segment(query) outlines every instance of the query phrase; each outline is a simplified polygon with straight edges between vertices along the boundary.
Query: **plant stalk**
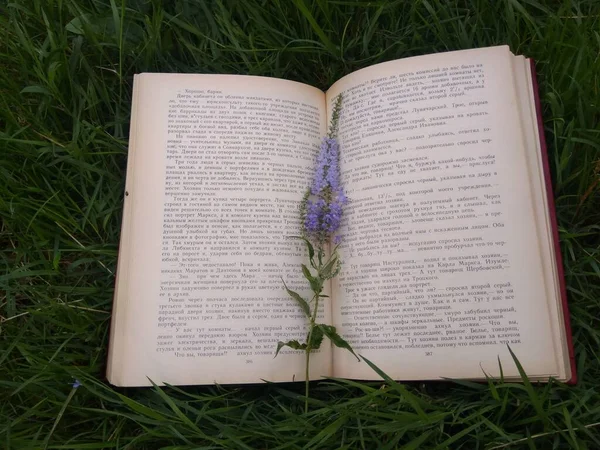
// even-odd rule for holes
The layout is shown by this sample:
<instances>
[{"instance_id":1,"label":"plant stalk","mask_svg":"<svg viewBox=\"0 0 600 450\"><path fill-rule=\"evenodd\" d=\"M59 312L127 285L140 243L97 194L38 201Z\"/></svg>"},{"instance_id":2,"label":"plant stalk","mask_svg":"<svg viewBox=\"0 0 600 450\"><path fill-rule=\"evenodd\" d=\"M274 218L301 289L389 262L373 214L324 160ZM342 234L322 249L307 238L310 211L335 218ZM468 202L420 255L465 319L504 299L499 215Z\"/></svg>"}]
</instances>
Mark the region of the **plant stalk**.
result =
<instances>
[{"instance_id":1,"label":"plant stalk","mask_svg":"<svg viewBox=\"0 0 600 450\"><path fill-rule=\"evenodd\" d=\"M316 292L314 299L314 309L312 315L310 319L309 331L305 353L306 353L305 376L305 414L308 413L309 386L310 378L309 380L310 353L312 349L311 346L312 337L315 325L318 310L319 298L321 292ZM320 277L321 266L319 264L318 275Z\"/></svg>"}]
</instances>

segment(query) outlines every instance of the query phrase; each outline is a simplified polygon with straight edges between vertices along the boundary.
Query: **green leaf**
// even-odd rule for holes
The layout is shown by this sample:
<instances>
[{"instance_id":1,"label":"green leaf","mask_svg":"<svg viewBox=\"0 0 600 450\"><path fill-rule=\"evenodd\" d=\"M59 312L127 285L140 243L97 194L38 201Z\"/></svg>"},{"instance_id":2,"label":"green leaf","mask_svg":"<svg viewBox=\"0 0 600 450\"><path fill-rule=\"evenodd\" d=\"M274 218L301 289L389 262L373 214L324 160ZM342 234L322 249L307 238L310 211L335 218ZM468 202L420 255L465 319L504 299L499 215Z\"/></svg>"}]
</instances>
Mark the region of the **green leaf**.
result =
<instances>
[{"instance_id":1,"label":"green leaf","mask_svg":"<svg viewBox=\"0 0 600 450\"><path fill-rule=\"evenodd\" d=\"M428 431L428 432L422 434L405 445L401 450L416 450L420 449L422 444L430 437L433 432L432 431Z\"/></svg>"},{"instance_id":2,"label":"green leaf","mask_svg":"<svg viewBox=\"0 0 600 450\"><path fill-rule=\"evenodd\" d=\"M296 340L291 340L287 342L278 341L276 352L274 357L276 357L282 348L286 346L296 350L302 350L306 349L306 344L302 344L300 343Z\"/></svg>"},{"instance_id":3,"label":"green leaf","mask_svg":"<svg viewBox=\"0 0 600 450\"><path fill-rule=\"evenodd\" d=\"M302 271L305 277L309 282L312 290L316 293L320 293L322 289L322 282L317 278L312 276L311 272L305 264L302 264Z\"/></svg>"},{"instance_id":4,"label":"green leaf","mask_svg":"<svg viewBox=\"0 0 600 450\"><path fill-rule=\"evenodd\" d=\"M324 337L324 335L323 331L320 327L316 326L312 329L312 334L310 331L307 338L307 342L310 349L319 349Z\"/></svg>"},{"instance_id":5,"label":"green leaf","mask_svg":"<svg viewBox=\"0 0 600 450\"><path fill-rule=\"evenodd\" d=\"M500 358L498 354L497 358L499 367L500 378L500 382L503 383L504 381L504 376L502 364Z\"/></svg>"},{"instance_id":6,"label":"green leaf","mask_svg":"<svg viewBox=\"0 0 600 450\"><path fill-rule=\"evenodd\" d=\"M546 423L548 423L548 417L546 413L546 408L542 403L540 399L532 385L524 369L514 353L508 344L507 345L508 350L517 368L521 378L524 386L535 409L540 419L541 419Z\"/></svg>"},{"instance_id":7,"label":"green leaf","mask_svg":"<svg viewBox=\"0 0 600 450\"><path fill-rule=\"evenodd\" d=\"M484 371L484 375L485 375L489 390L492 396L496 401L500 402L501 400L495 385L495 380L491 377Z\"/></svg>"},{"instance_id":8,"label":"green leaf","mask_svg":"<svg viewBox=\"0 0 600 450\"><path fill-rule=\"evenodd\" d=\"M310 281L314 279L314 278L311 273L307 266L304 264L302 264L302 272L306 279Z\"/></svg>"},{"instance_id":9,"label":"green leaf","mask_svg":"<svg viewBox=\"0 0 600 450\"><path fill-rule=\"evenodd\" d=\"M80 17L77 17L71 20L65 27L66 30L72 33L80 35L84 35L84 25L83 27L84 18L87 22L87 18L85 14Z\"/></svg>"},{"instance_id":10,"label":"green leaf","mask_svg":"<svg viewBox=\"0 0 600 450\"><path fill-rule=\"evenodd\" d=\"M36 93L48 95L51 95L50 91L44 87L39 85L32 85L24 88L19 92L22 93Z\"/></svg>"},{"instance_id":11,"label":"green leaf","mask_svg":"<svg viewBox=\"0 0 600 450\"><path fill-rule=\"evenodd\" d=\"M341 264L337 256L338 255L333 255L331 258L323 268L320 272L320 276L325 280L333 278L334 274L338 271L337 268L338 265Z\"/></svg>"},{"instance_id":12,"label":"green leaf","mask_svg":"<svg viewBox=\"0 0 600 450\"><path fill-rule=\"evenodd\" d=\"M442 443L435 447L436 450L440 450L450 448L449 445L467 435L476 428L481 427L481 423L478 422L452 436L446 440Z\"/></svg>"},{"instance_id":13,"label":"green leaf","mask_svg":"<svg viewBox=\"0 0 600 450\"><path fill-rule=\"evenodd\" d=\"M309 255L309 258L312 263L315 253L314 248L310 241L306 238L302 236L290 236L291 238L303 240L306 244Z\"/></svg>"},{"instance_id":14,"label":"green leaf","mask_svg":"<svg viewBox=\"0 0 600 450\"><path fill-rule=\"evenodd\" d=\"M325 427L310 441L303 448L319 448L321 444L331 438L348 420L348 416L341 416L333 422Z\"/></svg>"},{"instance_id":15,"label":"green leaf","mask_svg":"<svg viewBox=\"0 0 600 450\"><path fill-rule=\"evenodd\" d=\"M294 0L294 3L301 12L305 17L310 24L314 31L321 40L324 47L330 51L332 55L338 55L338 49L328 37L312 14L310 10L306 5L303 0Z\"/></svg>"},{"instance_id":16,"label":"green leaf","mask_svg":"<svg viewBox=\"0 0 600 450\"><path fill-rule=\"evenodd\" d=\"M282 281L287 292L299 305L303 311L307 318L310 318L310 308L308 303L299 294L294 291L290 290L287 286L285 282L282 277Z\"/></svg>"},{"instance_id":17,"label":"green leaf","mask_svg":"<svg viewBox=\"0 0 600 450\"><path fill-rule=\"evenodd\" d=\"M383 379L394 389L401 393L401 394L407 401L419 416L423 419L427 419L427 415L422 407L433 409L433 406L423 401L418 397L409 392L404 385L401 384L392 379L382 370L369 360L362 355L361 354L362 359Z\"/></svg>"},{"instance_id":18,"label":"green leaf","mask_svg":"<svg viewBox=\"0 0 600 450\"><path fill-rule=\"evenodd\" d=\"M314 248L310 241L308 239L304 238L302 238L306 244L309 255L310 262L311 261L312 261L314 257L315 253Z\"/></svg>"},{"instance_id":19,"label":"green leaf","mask_svg":"<svg viewBox=\"0 0 600 450\"><path fill-rule=\"evenodd\" d=\"M336 267L333 273L332 273L330 278L332 279L334 278L340 273L342 266L341 261Z\"/></svg>"},{"instance_id":20,"label":"green leaf","mask_svg":"<svg viewBox=\"0 0 600 450\"><path fill-rule=\"evenodd\" d=\"M122 402L128 407L132 410L146 417L149 417L157 420L164 421L168 421L167 417L163 415L159 412L152 409L124 395L117 393L117 395Z\"/></svg>"},{"instance_id":21,"label":"green leaf","mask_svg":"<svg viewBox=\"0 0 600 450\"><path fill-rule=\"evenodd\" d=\"M327 336L336 347L340 348L344 348L351 352L360 362L360 359L353 350L349 343L342 338L337 332L335 327L329 325L319 324L316 326L321 329L325 336Z\"/></svg>"}]
</instances>

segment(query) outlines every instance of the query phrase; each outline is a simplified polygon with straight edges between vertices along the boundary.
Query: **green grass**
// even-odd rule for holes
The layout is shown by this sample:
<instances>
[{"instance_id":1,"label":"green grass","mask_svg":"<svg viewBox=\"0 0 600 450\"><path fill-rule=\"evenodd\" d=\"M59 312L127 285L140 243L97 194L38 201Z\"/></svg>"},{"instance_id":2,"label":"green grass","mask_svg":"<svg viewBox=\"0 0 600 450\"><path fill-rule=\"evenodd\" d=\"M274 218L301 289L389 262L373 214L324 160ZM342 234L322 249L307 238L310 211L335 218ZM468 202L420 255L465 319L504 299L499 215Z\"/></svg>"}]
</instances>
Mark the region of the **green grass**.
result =
<instances>
[{"instance_id":1,"label":"green grass","mask_svg":"<svg viewBox=\"0 0 600 450\"><path fill-rule=\"evenodd\" d=\"M600 448L600 5L599 1L435 0L357 2L314 0L179 1L63 0L20 0L0 6L0 265L0 447L10 449L88 449L331 448L384 449ZM571 388L557 383L545 385L446 383L360 383L328 379L312 387L311 412L303 414L302 384L172 389L112 389L103 379L123 195L132 76L140 71L236 73L273 76L297 80L325 88L342 75L377 62L434 52L507 43L514 52L534 58L537 62L572 318L580 382ZM83 383L77 390L69 385L76 376Z\"/></svg>"}]
</instances>

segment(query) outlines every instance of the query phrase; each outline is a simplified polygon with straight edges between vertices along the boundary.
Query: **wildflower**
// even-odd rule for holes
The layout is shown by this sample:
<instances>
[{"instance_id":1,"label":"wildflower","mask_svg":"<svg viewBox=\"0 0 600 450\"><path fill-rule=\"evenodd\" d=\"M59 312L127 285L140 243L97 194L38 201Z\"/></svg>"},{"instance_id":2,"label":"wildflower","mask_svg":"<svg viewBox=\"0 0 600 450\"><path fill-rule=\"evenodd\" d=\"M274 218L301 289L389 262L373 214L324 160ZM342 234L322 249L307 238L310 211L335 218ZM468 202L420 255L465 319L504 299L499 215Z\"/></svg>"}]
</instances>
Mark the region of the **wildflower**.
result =
<instances>
[{"instance_id":1,"label":"wildflower","mask_svg":"<svg viewBox=\"0 0 600 450\"><path fill-rule=\"evenodd\" d=\"M305 412L308 412L309 376L310 355L312 351L319 349L324 337L328 337L335 346L347 349L356 356L350 345L338 334L334 326L316 323L320 300L327 297L322 294L326 282L336 277L340 270L342 263L337 252L337 247L328 253L328 244L331 238L336 245L340 243L341 237L335 234L341 225L343 207L348 201L341 186L339 160L339 144L336 138L337 128L341 105L341 96L337 97L334 108L328 136L322 139L317 159L314 179L301 201L300 214L302 229L301 239L305 241L308 251L310 266L316 273L312 272L306 265L302 265L303 274L308 281L313 291L312 299L308 301L296 292L292 291L284 284L285 290L301 308L307 318L309 331L305 344L293 339L287 342L279 341L276 348L275 357L284 346L304 351L306 356L305 373ZM312 242L316 244L316 254Z\"/></svg>"},{"instance_id":2,"label":"wildflower","mask_svg":"<svg viewBox=\"0 0 600 450\"><path fill-rule=\"evenodd\" d=\"M326 136L322 141L317 161L314 179L310 188L310 194L317 199L307 199L305 207L304 220L304 230L306 235L320 244L322 244L340 228L343 206L348 202L340 182L339 155L339 144L336 138ZM334 239L339 241L339 236Z\"/></svg>"}]
</instances>

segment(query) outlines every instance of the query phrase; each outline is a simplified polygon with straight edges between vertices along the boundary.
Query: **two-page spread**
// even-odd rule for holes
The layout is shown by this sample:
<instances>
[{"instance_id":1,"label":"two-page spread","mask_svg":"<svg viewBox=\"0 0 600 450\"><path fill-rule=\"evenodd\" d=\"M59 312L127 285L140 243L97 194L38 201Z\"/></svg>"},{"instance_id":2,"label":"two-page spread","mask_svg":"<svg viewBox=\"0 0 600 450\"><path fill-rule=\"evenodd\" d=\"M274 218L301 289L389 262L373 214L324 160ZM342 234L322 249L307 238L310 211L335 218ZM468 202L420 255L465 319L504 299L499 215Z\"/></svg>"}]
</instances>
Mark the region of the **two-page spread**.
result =
<instances>
[{"instance_id":1,"label":"two-page spread","mask_svg":"<svg viewBox=\"0 0 600 450\"><path fill-rule=\"evenodd\" d=\"M507 343L532 379L573 379L572 353L549 176L536 104L537 89L530 61L502 46L423 56L388 62L362 69L339 80L326 93L302 83L270 78L228 75L141 74L135 77L125 201L111 334L108 379L118 385L237 383L304 380L304 354L287 348L273 359L277 342L306 336L304 315L287 297L280 278L300 294L310 292L298 268L306 259L302 246L288 236L299 234L299 202L311 179L320 138L324 136L333 99L341 93L345 101L339 121L342 178L349 200L341 228L343 271L325 291L331 298L322 308L320 321L333 324L355 349L395 379L481 378L499 375L498 359L507 378L519 378ZM312 357L310 377L379 378L366 364L328 344Z\"/></svg>"}]
</instances>

